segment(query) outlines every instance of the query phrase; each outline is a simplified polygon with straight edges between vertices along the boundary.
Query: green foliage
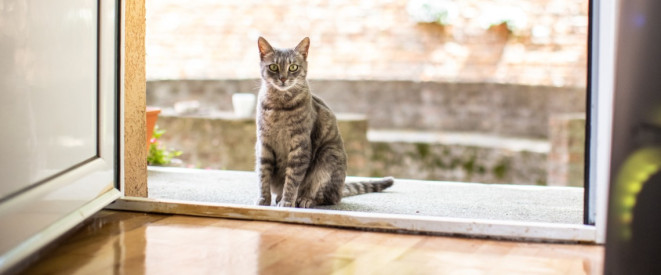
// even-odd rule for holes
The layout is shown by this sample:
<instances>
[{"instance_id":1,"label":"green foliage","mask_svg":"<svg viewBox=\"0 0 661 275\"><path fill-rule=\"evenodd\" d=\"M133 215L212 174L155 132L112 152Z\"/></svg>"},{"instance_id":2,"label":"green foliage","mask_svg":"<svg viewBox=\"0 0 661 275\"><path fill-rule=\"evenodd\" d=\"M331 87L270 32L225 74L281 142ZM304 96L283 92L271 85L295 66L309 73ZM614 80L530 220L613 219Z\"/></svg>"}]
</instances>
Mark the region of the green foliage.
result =
<instances>
[{"instance_id":1,"label":"green foliage","mask_svg":"<svg viewBox=\"0 0 661 275\"><path fill-rule=\"evenodd\" d=\"M419 155L423 159L430 155L430 145L427 143L416 143L416 148Z\"/></svg>"},{"instance_id":2,"label":"green foliage","mask_svg":"<svg viewBox=\"0 0 661 275\"><path fill-rule=\"evenodd\" d=\"M493 167L492 171L496 176L497 179L504 179L509 170L510 166L509 161L505 160L501 160L497 165Z\"/></svg>"},{"instance_id":3,"label":"green foliage","mask_svg":"<svg viewBox=\"0 0 661 275\"><path fill-rule=\"evenodd\" d=\"M458 7L454 0L409 0L407 6L407 10L411 18L417 22L424 23L434 23L443 26L455 24L460 13Z\"/></svg>"},{"instance_id":4,"label":"green foliage","mask_svg":"<svg viewBox=\"0 0 661 275\"><path fill-rule=\"evenodd\" d=\"M153 133L153 137L150 141L149 151L147 161L149 165L166 165L170 163L173 158L178 156L182 154L182 152L177 150L170 150L165 148L159 141L159 139L166 131L155 126Z\"/></svg>"},{"instance_id":5,"label":"green foliage","mask_svg":"<svg viewBox=\"0 0 661 275\"><path fill-rule=\"evenodd\" d=\"M474 154L470 156L470 159L462 164L463 169L465 170L469 177L472 175L476 167L475 162L476 164L476 157Z\"/></svg>"}]
</instances>

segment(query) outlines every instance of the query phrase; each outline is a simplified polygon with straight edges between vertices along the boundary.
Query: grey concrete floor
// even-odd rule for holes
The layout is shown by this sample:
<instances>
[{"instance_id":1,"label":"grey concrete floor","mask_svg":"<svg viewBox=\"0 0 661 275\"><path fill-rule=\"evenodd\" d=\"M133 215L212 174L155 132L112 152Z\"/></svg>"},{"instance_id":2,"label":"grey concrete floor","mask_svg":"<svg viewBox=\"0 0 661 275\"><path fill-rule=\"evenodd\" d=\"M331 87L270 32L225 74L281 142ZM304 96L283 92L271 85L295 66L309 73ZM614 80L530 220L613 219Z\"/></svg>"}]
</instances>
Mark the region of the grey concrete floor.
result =
<instances>
[{"instance_id":1,"label":"grey concrete floor","mask_svg":"<svg viewBox=\"0 0 661 275\"><path fill-rule=\"evenodd\" d=\"M339 205L317 207L322 209L352 211L460 218L489 219L578 224L582 223L583 209L583 188L487 184L455 182L431 181L396 179L395 184L384 192L367 194L344 198ZM155 198L202 202L253 205L259 194L256 174L252 172L208 170L162 167L149 167L148 172L149 198Z\"/></svg>"}]
</instances>

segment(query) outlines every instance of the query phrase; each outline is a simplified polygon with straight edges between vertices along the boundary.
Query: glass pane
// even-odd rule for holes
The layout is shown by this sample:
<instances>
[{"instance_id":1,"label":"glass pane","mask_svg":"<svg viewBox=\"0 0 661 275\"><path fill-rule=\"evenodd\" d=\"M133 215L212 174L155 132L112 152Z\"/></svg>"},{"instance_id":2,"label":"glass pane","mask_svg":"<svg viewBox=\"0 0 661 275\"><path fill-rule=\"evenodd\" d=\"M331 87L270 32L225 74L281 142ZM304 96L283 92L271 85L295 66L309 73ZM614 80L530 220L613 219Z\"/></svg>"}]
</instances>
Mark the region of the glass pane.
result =
<instances>
[{"instance_id":1,"label":"glass pane","mask_svg":"<svg viewBox=\"0 0 661 275\"><path fill-rule=\"evenodd\" d=\"M0 197L4 197L23 188L47 178L95 156L97 152L97 1L78 0L61 2L34 1L0 2L0 37L0 92L0 129L0 141L0 174L4 176L0 191Z\"/></svg>"}]
</instances>

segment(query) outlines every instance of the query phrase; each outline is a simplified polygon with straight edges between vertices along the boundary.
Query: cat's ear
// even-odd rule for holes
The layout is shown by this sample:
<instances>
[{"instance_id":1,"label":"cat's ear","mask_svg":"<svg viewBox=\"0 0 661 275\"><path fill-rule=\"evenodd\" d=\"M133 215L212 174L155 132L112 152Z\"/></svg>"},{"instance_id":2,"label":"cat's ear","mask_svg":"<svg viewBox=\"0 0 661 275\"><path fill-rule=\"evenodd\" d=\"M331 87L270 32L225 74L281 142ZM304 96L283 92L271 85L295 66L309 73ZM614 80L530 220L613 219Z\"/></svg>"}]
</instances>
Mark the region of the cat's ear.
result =
<instances>
[{"instance_id":1,"label":"cat's ear","mask_svg":"<svg viewBox=\"0 0 661 275\"><path fill-rule=\"evenodd\" d=\"M260 53L260 59L263 60L266 55L273 52L273 48L272 47L264 38L260 36L258 39L258 46Z\"/></svg>"},{"instance_id":2,"label":"cat's ear","mask_svg":"<svg viewBox=\"0 0 661 275\"><path fill-rule=\"evenodd\" d=\"M310 43L310 41L308 37L306 37L295 47L295 51L299 53L303 56L305 60L307 59L308 51Z\"/></svg>"}]
</instances>

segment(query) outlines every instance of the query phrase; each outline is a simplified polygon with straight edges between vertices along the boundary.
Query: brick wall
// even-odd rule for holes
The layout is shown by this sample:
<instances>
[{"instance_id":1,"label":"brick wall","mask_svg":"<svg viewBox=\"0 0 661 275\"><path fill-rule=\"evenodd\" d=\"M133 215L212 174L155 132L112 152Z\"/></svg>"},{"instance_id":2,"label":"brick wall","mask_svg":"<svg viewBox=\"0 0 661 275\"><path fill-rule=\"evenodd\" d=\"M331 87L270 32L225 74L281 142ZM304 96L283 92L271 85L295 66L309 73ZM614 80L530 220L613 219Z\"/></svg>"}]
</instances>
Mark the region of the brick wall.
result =
<instances>
[{"instance_id":1,"label":"brick wall","mask_svg":"<svg viewBox=\"0 0 661 275\"><path fill-rule=\"evenodd\" d=\"M258 77L256 38L261 34L276 46L287 47L295 46L304 35L311 38L309 79L395 79L437 81L498 82L535 85L570 86L584 87L586 79L588 0L477 0L455 1L456 13L450 25L442 26L437 24L416 22L407 11L408 0L373 1L365 0L350 1L346 0L322 1L288 0L261 1L251 0L198 0L194 1L174 0L147 0L147 78L151 80L160 79L225 79ZM524 12L517 15L520 22L512 35L485 27L484 18L510 12L505 8Z\"/></svg>"}]
</instances>

